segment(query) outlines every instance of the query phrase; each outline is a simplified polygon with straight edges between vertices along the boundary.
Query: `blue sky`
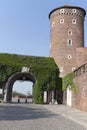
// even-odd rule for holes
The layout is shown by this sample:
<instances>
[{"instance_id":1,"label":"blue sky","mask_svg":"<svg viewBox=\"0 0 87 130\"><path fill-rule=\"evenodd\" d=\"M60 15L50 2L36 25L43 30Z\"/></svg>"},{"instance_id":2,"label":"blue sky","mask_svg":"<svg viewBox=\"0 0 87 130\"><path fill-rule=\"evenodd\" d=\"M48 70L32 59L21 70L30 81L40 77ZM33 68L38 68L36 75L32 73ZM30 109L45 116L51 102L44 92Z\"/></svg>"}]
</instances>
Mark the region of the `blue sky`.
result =
<instances>
[{"instance_id":1,"label":"blue sky","mask_svg":"<svg viewBox=\"0 0 87 130\"><path fill-rule=\"evenodd\" d=\"M50 24L48 16L51 10L52 10L57 7L62 6L66 4L68 4L82 7L83 8L87 11L87 0L46 0L0 0L0 53L13 53L26 55L45 56L49 56L50 32L50 27L49 29ZM85 18L85 46L87 46L87 15ZM24 92L24 89L23 90Z\"/></svg>"}]
</instances>

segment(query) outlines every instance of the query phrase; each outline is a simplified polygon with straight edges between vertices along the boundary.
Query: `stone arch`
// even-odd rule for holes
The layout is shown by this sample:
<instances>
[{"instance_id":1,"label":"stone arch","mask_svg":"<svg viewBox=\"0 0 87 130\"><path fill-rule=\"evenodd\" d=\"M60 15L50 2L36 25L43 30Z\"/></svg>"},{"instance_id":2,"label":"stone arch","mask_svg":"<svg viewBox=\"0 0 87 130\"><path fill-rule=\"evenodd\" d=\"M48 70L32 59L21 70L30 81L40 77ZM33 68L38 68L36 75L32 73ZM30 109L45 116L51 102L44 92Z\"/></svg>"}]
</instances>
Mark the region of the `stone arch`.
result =
<instances>
[{"instance_id":1,"label":"stone arch","mask_svg":"<svg viewBox=\"0 0 87 130\"><path fill-rule=\"evenodd\" d=\"M9 77L5 85L4 92L4 102L6 102L10 103L12 98L12 91L13 85L16 80L20 80L29 81L33 82L33 85L35 83L35 79L33 75L31 73L23 72L18 72L16 73L15 73Z\"/></svg>"}]
</instances>

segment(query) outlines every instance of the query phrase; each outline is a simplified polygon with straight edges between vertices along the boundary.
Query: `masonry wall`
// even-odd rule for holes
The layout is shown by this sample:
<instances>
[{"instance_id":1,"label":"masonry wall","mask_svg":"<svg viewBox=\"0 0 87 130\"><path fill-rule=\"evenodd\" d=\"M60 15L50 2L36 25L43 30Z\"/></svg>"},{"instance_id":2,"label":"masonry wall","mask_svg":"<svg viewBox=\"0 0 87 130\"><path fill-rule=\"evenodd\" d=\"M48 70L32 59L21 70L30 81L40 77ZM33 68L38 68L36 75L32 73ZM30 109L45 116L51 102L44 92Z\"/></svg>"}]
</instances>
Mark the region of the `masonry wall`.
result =
<instances>
[{"instance_id":1,"label":"masonry wall","mask_svg":"<svg viewBox=\"0 0 87 130\"><path fill-rule=\"evenodd\" d=\"M76 58L77 58L76 62L78 67L82 65L87 62L87 48L85 47L86 48L82 47L78 47L80 48L76 48Z\"/></svg>"},{"instance_id":2,"label":"masonry wall","mask_svg":"<svg viewBox=\"0 0 87 130\"><path fill-rule=\"evenodd\" d=\"M63 77L69 73L72 73L70 72L74 71L75 77L74 78L74 82L77 84L78 88L78 93L74 93L73 91L72 103L73 107L84 111L87 111L87 64L83 64L87 62L87 48L84 47L84 20L86 13L86 11L82 8L74 6L65 5L65 6L60 7L55 9L51 11L49 15L50 23L50 57L53 57L55 61L59 68L60 72L60 77ZM65 99L63 99L64 104L66 104L66 92L64 92L64 95ZM75 68L79 68L77 69ZM73 70L75 70L76 69L76 71ZM80 66L82 67L79 67Z\"/></svg>"},{"instance_id":3,"label":"masonry wall","mask_svg":"<svg viewBox=\"0 0 87 130\"><path fill-rule=\"evenodd\" d=\"M72 6L64 6L53 10L49 15L50 21L50 57L53 57L60 70L60 77L62 77L74 70L74 69L78 67L76 60L77 60L76 53L76 48L80 47L84 47L84 21L85 13L84 9L78 7Z\"/></svg>"},{"instance_id":4,"label":"masonry wall","mask_svg":"<svg viewBox=\"0 0 87 130\"><path fill-rule=\"evenodd\" d=\"M72 101L72 107L73 107L80 110L85 111L87 112L87 63L77 69L74 73L74 81L78 87L78 92L76 93L73 92Z\"/></svg>"}]
</instances>

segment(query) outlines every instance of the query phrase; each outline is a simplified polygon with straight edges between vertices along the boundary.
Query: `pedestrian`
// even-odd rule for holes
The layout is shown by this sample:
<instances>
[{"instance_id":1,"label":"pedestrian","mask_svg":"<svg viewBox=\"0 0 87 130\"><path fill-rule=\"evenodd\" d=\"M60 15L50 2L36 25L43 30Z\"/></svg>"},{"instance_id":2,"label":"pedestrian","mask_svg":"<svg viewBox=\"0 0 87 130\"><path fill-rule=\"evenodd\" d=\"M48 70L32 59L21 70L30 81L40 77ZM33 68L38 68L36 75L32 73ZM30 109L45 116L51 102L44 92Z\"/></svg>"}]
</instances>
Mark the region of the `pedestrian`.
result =
<instances>
[{"instance_id":1,"label":"pedestrian","mask_svg":"<svg viewBox=\"0 0 87 130\"><path fill-rule=\"evenodd\" d=\"M25 100L25 103L27 103L27 97Z\"/></svg>"},{"instance_id":2,"label":"pedestrian","mask_svg":"<svg viewBox=\"0 0 87 130\"><path fill-rule=\"evenodd\" d=\"M18 97L18 103L20 103L20 99Z\"/></svg>"}]
</instances>

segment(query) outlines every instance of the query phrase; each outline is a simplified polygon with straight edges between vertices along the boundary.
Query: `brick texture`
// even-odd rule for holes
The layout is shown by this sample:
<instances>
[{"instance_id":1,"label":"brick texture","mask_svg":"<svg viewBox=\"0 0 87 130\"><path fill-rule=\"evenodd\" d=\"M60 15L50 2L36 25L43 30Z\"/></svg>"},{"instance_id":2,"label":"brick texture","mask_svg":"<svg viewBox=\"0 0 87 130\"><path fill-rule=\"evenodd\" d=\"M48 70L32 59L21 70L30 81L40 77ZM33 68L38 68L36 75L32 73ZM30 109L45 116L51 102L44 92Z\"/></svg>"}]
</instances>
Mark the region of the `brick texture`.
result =
<instances>
[{"instance_id":1,"label":"brick texture","mask_svg":"<svg viewBox=\"0 0 87 130\"><path fill-rule=\"evenodd\" d=\"M50 57L53 57L60 70L60 76L62 77L71 72L73 69L78 67L77 61L76 52L76 48L80 47L84 47L84 24L85 10L81 8L72 6L65 6L52 10L49 15L50 21ZM69 45L68 40L71 40L71 42ZM69 31L71 31L71 34L69 34ZM72 22L74 19L74 23ZM80 62L83 63L83 62L84 61Z\"/></svg>"},{"instance_id":2,"label":"brick texture","mask_svg":"<svg viewBox=\"0 0 87 130\"><path fill-rule=\"evenodd\" d=\"M60 77L62 77L69 73L71 73L73 70L75 75L74 80L78 87L78 92L76 93L73 92L72 102L72 106L75 108L85 111L87 111L87 64L83 64L87 62L87 48L84 47L84 20L86 13L86 12L83 8L74 6L68 6L66 5L55 9L51 11L49 15L50 23L50 57L53 57L60 70ZM66 103L66 98L62 101ZM66 91L65 93L65 98L66 96ZM74 69L76 69L76 70L74 71ZM78 68L77 70L76 68Z\"/></svg>"},{"instance_id":3,"label":"brick texture","mask_svg":"<svg viewBox=\"0 0 87 130\"><path fill-rule=\"evenodd\" d=\"M78 88L78 92L76 93L73 92L72 105L72 107L76 108L80 110L85 111L87 112L87 63L85 64L84 65L80 67L76 70L74 76L75 74L74 81L76 84Z\"/></svg>"}]
</instances>

